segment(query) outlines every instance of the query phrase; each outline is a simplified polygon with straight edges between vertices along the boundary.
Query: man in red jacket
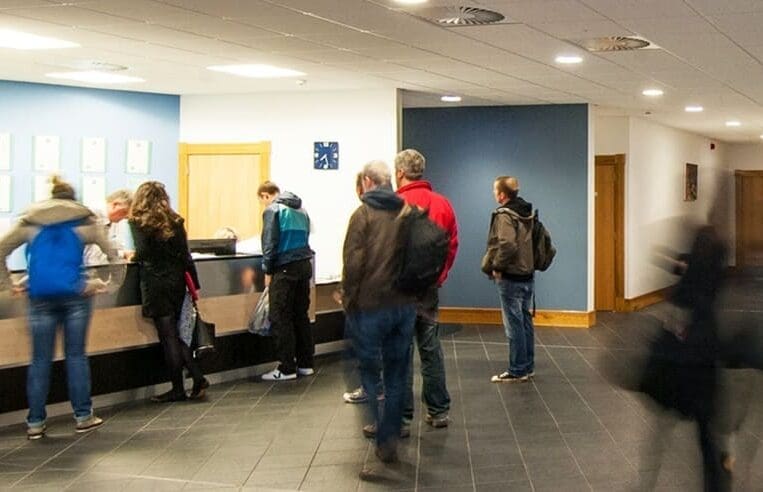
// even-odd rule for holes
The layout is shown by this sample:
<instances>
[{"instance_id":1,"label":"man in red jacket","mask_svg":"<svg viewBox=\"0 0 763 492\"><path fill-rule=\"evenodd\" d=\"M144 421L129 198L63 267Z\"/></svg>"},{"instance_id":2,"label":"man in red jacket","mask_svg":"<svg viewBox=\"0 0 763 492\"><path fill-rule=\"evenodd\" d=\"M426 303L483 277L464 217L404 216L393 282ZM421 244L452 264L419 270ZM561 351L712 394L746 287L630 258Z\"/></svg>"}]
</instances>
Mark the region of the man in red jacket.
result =
<instances>
[{"instance_id":1,"label":"man in red jacket","mask_svg":"<svg viewBox=\"0 0 763 492\"><path fill-rule=\"evenodd\" d=\"M458 246L458 228L454 211L448 199L433 191L430 183L423 179L426 162L424 156L416 150L408 149L397 154L395 161L397 192L407 203L429 211L429 218L447 233L450 241L445 267L436 286L434 286L419 300L415 330L415 336L421 363L421 370L423 382L422 399L427 407L426 423L436 428L447 427L449 421L450 397L447 390L442 348L439 335L438 314L439 299L438 291L445 281L455 259ZM412 420L414 408L413 397L413 351L411 351L411 358L408 371L407 395L403 415L404 420L407 424Z\"/></svg>"}]
</instances>

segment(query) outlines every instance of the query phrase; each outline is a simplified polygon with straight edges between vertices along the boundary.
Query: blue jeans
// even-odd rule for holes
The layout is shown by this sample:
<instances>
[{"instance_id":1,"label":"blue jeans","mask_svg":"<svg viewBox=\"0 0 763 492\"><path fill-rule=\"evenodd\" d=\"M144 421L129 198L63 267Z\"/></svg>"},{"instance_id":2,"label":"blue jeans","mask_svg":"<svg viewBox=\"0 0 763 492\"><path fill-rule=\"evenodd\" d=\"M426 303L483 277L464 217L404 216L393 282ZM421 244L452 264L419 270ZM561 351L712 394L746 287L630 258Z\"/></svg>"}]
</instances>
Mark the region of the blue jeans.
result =
<instances>
[{"instance_id":1,"label":"blue jeans","mask_svg":"<svg viewBox=\"0 0 763 492\"><path fill-rule=\"evenodd\" d=\"M414 304L404 305L350 313L354 349L359 361L362 384L371 401L368 406L377 428L376 437L377 446L396 442L400 432L404 400L405 380L409 360L416 313ZM379 394L379 372L383 374L384 394L383 407L381 411L372 395Z\"/></svg>"},{"instance_id":2,"label":"blue jeans","mask_svg":"<svg viewBox=\"0 0 763 492\"><path fill-rule=\"evenodd\" d=\"M27 396L29 405L28 426L37 427L43 425L47 416L45 408L48 396L51 370L57 327L62 325L64 333L64 345L68 390L76 422L87 420L92 414L90 369L85 347L88 327L92 312L91 299L83 297L69 297L59 299L29 300L28 313L33 349L32 361L27 373Z\"/></svg>"},{"instance_id":3,"label":"blue jeans","mask_svg":"<svg viewBox=\"0 0 763 492\"><path fill-rule=\"evenodd\" d=\"M518 282L506 279L496 280L502 309L502 317L506 336L509 342L509 361L508 372L515 376L525 376L534 370L534 328L530 309L534 286L534 280Z\"/></svg>"}]
</instances>

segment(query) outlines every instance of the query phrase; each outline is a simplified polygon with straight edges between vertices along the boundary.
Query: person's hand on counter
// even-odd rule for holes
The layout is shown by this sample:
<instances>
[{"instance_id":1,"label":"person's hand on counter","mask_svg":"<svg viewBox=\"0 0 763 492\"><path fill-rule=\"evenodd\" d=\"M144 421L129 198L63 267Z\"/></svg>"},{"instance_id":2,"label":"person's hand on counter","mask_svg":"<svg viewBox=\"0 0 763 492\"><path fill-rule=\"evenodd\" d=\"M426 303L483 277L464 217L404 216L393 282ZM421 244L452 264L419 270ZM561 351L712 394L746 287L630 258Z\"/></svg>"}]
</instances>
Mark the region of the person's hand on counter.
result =
<instances>
[{"instance_id":1,"label":"person's hand on counter","mask_svg":"<svg viewBox=\"0 0 763 492\"><path fill-rule=\"evenodd\" d=\"M16 284L11 287L11 295L14 297L19 297L24 296L27 290L25 285L20 284Z\"/></svg>"}]
</instances>

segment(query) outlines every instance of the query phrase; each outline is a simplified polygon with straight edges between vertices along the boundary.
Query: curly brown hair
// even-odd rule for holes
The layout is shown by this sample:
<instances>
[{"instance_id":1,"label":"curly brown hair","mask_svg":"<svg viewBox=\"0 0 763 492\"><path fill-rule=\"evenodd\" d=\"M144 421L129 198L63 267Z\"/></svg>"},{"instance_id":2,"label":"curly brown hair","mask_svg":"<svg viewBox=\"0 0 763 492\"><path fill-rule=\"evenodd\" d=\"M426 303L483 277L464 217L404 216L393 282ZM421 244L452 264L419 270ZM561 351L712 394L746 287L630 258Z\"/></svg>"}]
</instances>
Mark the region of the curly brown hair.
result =
<instances>
[{"instance_id":1,"label":"curly brown hair","mask_svg":"<svg viewBox=\"0 0 763 492\"><path fill-rule=\"evenodd\" d=\"M175 234L175 225L182 222L182 217L171 208L169 197L163 184L157 181L149 181L141 184L134 195L129 217L129 220L138 226L147 230L164 240L172 238Z\"/></svg>"}]
</instances>

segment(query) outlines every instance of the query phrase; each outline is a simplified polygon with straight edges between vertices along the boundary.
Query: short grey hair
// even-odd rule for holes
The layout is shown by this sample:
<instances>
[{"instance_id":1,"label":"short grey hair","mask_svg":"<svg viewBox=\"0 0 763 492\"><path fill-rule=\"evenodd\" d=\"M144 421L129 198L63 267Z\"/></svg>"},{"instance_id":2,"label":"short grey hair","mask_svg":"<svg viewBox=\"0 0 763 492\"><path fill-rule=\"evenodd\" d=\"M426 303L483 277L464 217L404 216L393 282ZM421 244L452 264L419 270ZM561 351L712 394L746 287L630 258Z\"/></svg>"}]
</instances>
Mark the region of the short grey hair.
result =
<instances>
[{"instance_id":1,"label":"short grey hair","mask_svg":"<svg viewBox=\"0 0 763 492\"><path fill-rule=\"evenodd\" d=\"M108 203L118 202L123 203L129 207L132 203L133 195L131 191L126 189L120 189L113 192L107 196L106 201Z\"/></svg>"},{"instance_id":2,"label":"short grey hair","mask_svg":"<svg viewBox=\"0 0 763 492\"><path fill-rule=\"evenodd\" d=\"M403 171L405 177L408 179L413 181L421 179L424 173L426 165L426 159L421 153L414 149L407 149L398 153L395 159L395 167L396 171Z\"/></svg>"},{"instance_id":3,"label":"short grey hair","mask_svg":"<svg viewBox=\"0 0 763 492\"><path fill-rule=\"evenodd\" d=\"M366 164L363 168L362 173L364 177L368 177L376 186L380 186L391 185L391 171L389 166L384 162L380 160L375 160Z\"/></svg>"}]
</instances>

